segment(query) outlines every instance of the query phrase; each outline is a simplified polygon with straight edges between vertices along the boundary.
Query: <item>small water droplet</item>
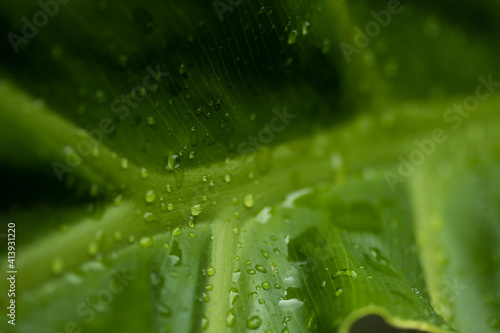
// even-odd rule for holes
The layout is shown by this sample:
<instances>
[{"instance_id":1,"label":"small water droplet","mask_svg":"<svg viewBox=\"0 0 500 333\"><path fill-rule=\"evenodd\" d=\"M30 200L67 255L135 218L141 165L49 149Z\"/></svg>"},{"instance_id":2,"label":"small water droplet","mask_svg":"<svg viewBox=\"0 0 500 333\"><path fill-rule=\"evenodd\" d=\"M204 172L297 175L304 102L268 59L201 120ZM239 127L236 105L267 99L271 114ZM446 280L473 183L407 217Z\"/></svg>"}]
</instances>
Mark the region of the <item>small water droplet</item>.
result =
<instances>
[{"instance_id":1,"label":"small water droplet","mask_svg":"<svg viewBox=\"0 0 500 333\"><path fill-rule=\"evenodd\" d=\"M122 195L120 194L116 196L113 200L113 202L115 206L119 206L121 204L122 200Z\"/></svg>"},{"instance_id":2,"label":"small water droplet","mask_svg":"<svg viewBox=\"0 0 500 333\"><path fill-rule=\"evenodd\" d=\"M153 190L148 190L145 195L145 201L149 203L151 203L155 201L156 197L156 195Z\"/></svg>"},{"instance_id":3,"label":"small water droplet","mask_svg":"<svg viewBox=\"0 0 500 333\"><path fill-rule=\"evenodd\" d=\"M269 257L269 255L267 251L263 250L261 250L261 252L264 257L264 258L268 259Z\"/></svg>"},{"instance_id":4,"label":"small water droplet","mask_svg":"<svg viewBox=\"0 0 500 333\"><path fill-rule=\"evenodd\" d=\"M144 237L142 237L139 241L139 245L142 247L149 247L153 245L154 241L152 237L146 236Z\"/></svg>"},{"instance_id":5,"label":"small water droplet","mask_svg":"<svg viewBox=\"0 0 500 333\"><path fill-rule=\"evenodd\" d=\"M288 37L288 45L291 45L295 43L297 38L297 34L298 35L296 30L291 30Z\"/></svg>"},{"instance_id":6,"label":"small water droplet","mask_svg":"<svg viewBox=\"0 0 500 333\"><path fill-rule=\"evenodd\" d=\"M183 64L181 64L179 68L179 74L181 74L181 75L185 73L185 65Z\"/></svg>"},{"instance_id":7,"label":"small water droplet","mask_svg":"<svg viewBox=\"0 0 500 333\"><path fill-rule=\"evenodd\" d=\"M123 158L121 161L121 165L122 169L127 169L129 164L128 165L128 160L127 158Z\"/></svg>"},{"instance_id":8,"label":"small water droplet","mask_svg":"<svg viewBox=\"0 0 500 333\"><path fill-rule=\"evenodd\" d=\"M253 207L254 203L254 199L252 194L249 194L244 197L244 206L248 208L249 208Z\"/></svg>"},{"instance_id":9,"label":"small water droplet","mask_svg":"<svg viewBox=\"0 0 500 333\"><path fill-rule=\"evenodd\" d=\"M343 292L343 288L337 288L335 292L336 297L337 296L340 296Z\"/></svg>"},{"instance_id":10,"label":"small water droplet","mask_svg":"<svg viewBox=\"0 0 500 333\"><path fill-rule=\"evenodd\" d=\"M302 26L302 33L303 35L307 35L309 33L310 29L310 23L307 21L305 21Z\"/></svg>"},{"instance_id":11,"label":"small water droplet","mask_svg":"<svg viewBox=\"0 0 500 333\"><path fill-rule=\"evenodd\" d=\"M260 265L256 265L255 267L258 271L263 273L267 273L267 270L263 267L265 266Z\"/></svg>"},{"instance_id":12,"label":"small water droplet","mask_svg":"<svg viewBox=\"0 0 500 333\"><path fill-rule=\"evenodd\" d=\"M224 178L225 182L229 183L231 180L231 176L228 174L226 174Z\"/></svg>"},{"instance_id":13,"label":"small water droplet","mask_svg":"<svg viewBox=\"0 0 500 333\"><path fill-rule=\"evenodd\" d=\"M207 274L208 276L212 276L215 275L215 269L213 267L209 267L207 270Z\"/></svg>"},{"instance_id":14,"label":"small water droplet","mask_svg":"<svg viewBox=\"0 0 500 333\"><path fill-rule=\"evenodd\" d=\"M177 227L173 229L172 232L172 236L175 237L180 235L182 231L179 227Z\"/></svg>"},{"instance_id":15,"label":"small water droplet","mask_svg":"<svg viewBox=\"0 0 500 333\"><path fill-rule=\"evenodd\" d=\"M87 247L87 251L89 255L94 256L98 253L98 244L95 242L90 242Z\"/></svg>"},{"instance_id":16,"label":"small water droplet","mask_svg":"<svg viewBox=\"0 0 500 333\"><path fill-rule=\"evenodd\" d=\"M201 213L202 209L201 205L197 204L199 205L193 205L191 208L191 213L193 216L197 216Z\"/></svg>"},{"instance_id":17,"label":"small water droplet","mask_svg":"<svg viewBox=\"0 0 500 333\"><path fill-rule=\"evenodd\" d=\"M55 275L59 275L63 272L64 268L64 261L60 258L54 258L51 263L50 268L51 272Z\"/></svg>"},{"instance_id":18,"label":"small water droplet","mask_svg":"<svg viewBox=\"0 0 500 333\"><path fill-rule=\"evenodd\" d=\"M261 283L261 285L264 290L269 290L271 286L269 282L265 281Z\"/></svg>"}]
</instances>

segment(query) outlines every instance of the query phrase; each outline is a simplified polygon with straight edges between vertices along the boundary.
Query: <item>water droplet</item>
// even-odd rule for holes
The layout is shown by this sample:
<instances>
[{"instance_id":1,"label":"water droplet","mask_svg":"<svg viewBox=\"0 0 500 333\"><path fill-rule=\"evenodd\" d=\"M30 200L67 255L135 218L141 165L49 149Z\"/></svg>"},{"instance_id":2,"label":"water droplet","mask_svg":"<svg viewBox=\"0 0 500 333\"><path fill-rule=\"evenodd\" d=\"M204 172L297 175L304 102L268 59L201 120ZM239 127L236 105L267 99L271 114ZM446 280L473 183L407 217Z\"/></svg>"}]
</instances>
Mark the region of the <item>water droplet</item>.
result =
<instances>
[{"instance_id":1,"label":"water droplet","mask_svg":"<svg viewBox=\"0 0 500 333\"><path fill-rule=\"evenodd\" d=\"M224 178L225 182L229 183L231 180L231 176L228 174L226 174Z\"/></svg>"},{"instance_id":2,"label":"water droplet","mask_svg":"<svg viewBox=\"0 0 500 333\"><path fill-rule=\"evenodd\" d=\"M343 276L351 277L355 278L358 276L357 272L353 270L344 269L338 271L331 277L336 278Z\"/></svg>"},{"instance_id":3,"label":"water droplet","mask_svg":"<svg viewBox=\"0 0 500 333\"><path fill-rule=\"evenodd\" d=\"M149 203L151 203L155 201L156 197L156 195L153 190L148 190L145 195L145 201Z\"/></svg>"},{"instance_id":4,"label":"water droplet","mask_svg":"<svg viewBox=\"0 0 500 333\"><path fill-rule=\"evenodd\" d=\"M265 266L260 265L256 265L255 267L258 271L263 273L267 273L267 270L263 267Z\"/></svg>"},{"instance_id":5,"label":"water droplet","mask_svg":"<svg viewBox=\"0 0 500 333\"><path fill-rule=\"evenodd\" d=\"M262 322L261 318L257 315L248 319L246 323L246 327L249 329L258 329L260 326Z\"/></svg>"},{"instance_id":6,"label":"water droplet","mask_svg":"<svg viewBox=\"0 0 500 333\"><path fill-rule=\"evenodd\" d=\"M115 206L119 206L121 204L122 200L122 195L120 194L116 196L113 200L113 202Z\"/></svg>"},{"instance_id":7,"label":"water droplet","mask_svg":"<svg viewBox=\"0 0 500 333\"><path fill-rule=\"evenodd\" d=\"M121 161L121 165L122 169L127 169L129 164L128 165L128 160L127 158L123 158Z\"/></svg>"},{"instance_id":8,"label":"water droplet","mask_svg":"<svg viewBox=\"0 0 500 333\"><path fill-rule=\"evenodd\" d=\"M268 290L269 290L271 286L269 282L265 281L261 283L261 285L263 289Z\"/></svg>"},{"instance_id":9,"label":"water droplet","mask_svg":"<svg viewBox=\"0 0 500 333\"><path fill-rule=\"evenodd\" d=\"M304 302L296 298L292 298L292 299L283 300L279 300L278 306L284 311L290 312L295 310L303 306ZM286 318L283 322L284 326L285 325L292 319L290 317L286 317Z\"/></svg>"},{"instance_id":10,"label":"water droplet","mask_svg":"<svg viewBox=\"0 0 500 333\"><path fill-rule=\"evenodd\" d=\"M139 245L142 247L150 247L154 242L153 238L148 236L144 236L146 237L142 237L139 241Z\"/></svg>"},{"instance_id":11,"label":"water droplet","mask_svg":"<svg viewBox=\"0 0 500 333\"><path fill-rule=\"evenodd\" d=\"M141 178L145 179L146 178L148 177L148 174L146 169L145 168L141 168Z\"/></svg>"},{"instance_id":12,"label":"water droplet","mask_svg":"<svg viewBox=\"0 0 500 333\"><path fill-rule=\"evenodd\" d=\"M54 258L51 263L50 268L51 272L55 275L59 275L63 272L64 268L64 261L60 258Z\"/></svg>"},{"instance_id":13,"label":"water droplet","mask_svg":"<svg viewBox=\"0 0 500 333\"><path fill-rule=\"evenodd\" d=\"M233 327L235 324L236 320L236 316L234 314L234 309L229 309L226 318L226 323L228 327Z\"/></svg>"},{"instance_id":14,"label":"water droplet","mask_svg":"<svg viewBox=\"0 0 500 333\"><path fill-rule=\"evenodd\" d=\"M290 45L294 44L297 38L297 31L295 30L291 30L288 37L288 45Z\"/></svg>"},{"instance_id":15,"label":"water droplet","mask_svg":"<svg viewBox=\"0 0 500 333\"><path fill-rule=\"evenodd\" d=\"M192 238L196 237L195 236L195 233L193 232L189 232L188 236Z\"/></svg>"},{"instance_id":16,"label":"water droplet","mask_svg":"<svg viewBox=\"0 0 500 333\"><path fill-rule=\"evenodd\" d=\"M212 276L215 275L215 269L213 267L209 267L207 270L207 274L208 276Z\"/></svg>"},{"instance_id":17,"label":"water droplet","mask_svg":"<svg viewBox=\"0 0 500 333\"><path fill-rule=\"evenodd\" d=\"M193 216L197 216L201 213L202 209L201 205L197 204L199 205L193 205L191 208L191 213Z\"/></svg>"},{"instance_id":18,"label":"water droplet","mask_svg":"<svg viewBox=\"0 0 500 333\"><path fill-rule=\"evenodd\" d=\"M147 121L150 126L153 126L155 124L155 120L154 117L150 116L151 117L148 117Z\"/></svg>"},{"instance_id":19,"label":"water droplet","mask_svg":"<svg viewBox=\"0 0 500 333\"><path fill-rule=\"evenodd\" d=\"M172 188L170 184L167 184L166 189L167 187L167 192L171 193L172 192Z\"/></svg>"},{"instance_id":20,"label":"water droplet","mask_svg":"<svg viewBox=\"0 0 500 333\"><path fill-rule=\"evenodd\" d=\"M268 259L269 257L269 255L267 251L263 250L261 250L261 252L264 257L264 258Z\"/></svg>"},{"instance_id":21,"label":"water droplet","mask_svg":"<svg viewBox=\"0 0 500 333\"><path fill-rule=\"evenodd\" d=\"M174 209L174 205L172 203L168 203L167 205L167 209L170 211L172 211Z\"/></svg>"},{"instance_id":22,"label":"water droplet","mask_svg":"<svg viewBox=\"0 0 500 333\"><path fill-rule=\"evenodd\" d=\"M343 288L337 288L335 292L336 297L337 296L340 296L343 292Z\"/></svg>"},{"instance_id":23,"label":"water droplet","mask_svg":"<svg viewBox=\"0 0 500 333\"><path fill-rule=\"evenodd\" d=\"M175 237L180 235L182 231L179 227L177 227L173 229L172 232L172 236Z\"/></svg>"},{"instance_id":24,"label":"water droplet","mask_svg":"<svg viewBox=\"0 0 500 333\"><path fill-rule=\"evenodd\" d=\"M185 73L185 65L183 64L181 64L179 68L179 74L181 74L181 75Z\"/></svg>"},{"instance_id":25,"label":"water droplet","mask_svg":"<svg viewBox=\"0 0 500 333\"><path fill-rule=\"evenodd\" d=\"M208 318L204 315L202 317L201 325L203 330L206 330L209 324L209 322Z\"/></svg>"},{"instance_id":26,"label":"water droplet","mask_svg":"<svg viewBox=\"0 0 500 333\"><path fill-rule=\"evenodd\" d=\"M249 194L244 197L244 206L248 208L249 208L253 207L254 203L254 199L252 194Z\"/></svg>"},{"instance_id":27,"label":"water droplet","mask_svg":"<svg viewBox=\"0 0 500 333\"><path fill-rule=\"evenodd\" d=\"M122 235L120 231L116 231L114 234L114 237L115 241L118 241L122 239Z\"/></svg>"},{"instance_id":28,"label":"water droplet","mask_svg":"<svg viewBox=\"0 0 500 333\"><path fill-rule=\"evenodd\" d=\"M95 242L90 242L87 247L87 251L89 255L94 256L98 253L98 244Z\"/></svg>"},{"instance_id":29,"label":"water droplet","mask_svg":"<svg viewBox=\"0 0 500 333\"><path fill-rule=\"evenodd\" d=\"M307 21L306 20L303 24L302 29L302 33L303 35L307 35L309 33L310 29L310 23Z\"/></svg>"},{"instance_id":30,"label":"water droplet","mask_svg":"<svg viewBox=\"0 0 500 333\"><path fill-rule=\"evenodd\" d=\"M368 250L370 250L370 254L379 262L383 264L388 264L389 262L389 260L385 257L384 257L379 249L372 247Z\"/></svg>"},{"instance_id":31,"label":"water droplet","mask_svg":"<svg viewBox=\"0 0 500 333\"><path fill-rule=\"evenodd\" d=\"M248 269L247 272L248 274L252 275L256 274L256 271L253 269Z\"/></svg>"}]
</instances>

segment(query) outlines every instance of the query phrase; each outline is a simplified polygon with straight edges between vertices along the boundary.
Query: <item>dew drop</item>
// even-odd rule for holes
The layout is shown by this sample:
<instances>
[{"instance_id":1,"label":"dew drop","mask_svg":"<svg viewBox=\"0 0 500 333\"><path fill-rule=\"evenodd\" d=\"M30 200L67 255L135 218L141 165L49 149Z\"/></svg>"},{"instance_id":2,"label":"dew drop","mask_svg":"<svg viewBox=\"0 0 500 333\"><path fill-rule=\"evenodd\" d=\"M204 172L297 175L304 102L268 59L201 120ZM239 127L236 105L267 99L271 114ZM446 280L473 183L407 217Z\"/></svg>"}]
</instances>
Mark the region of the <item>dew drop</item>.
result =
<instances>
[{"instance_id":1,"label":"dew drop","mask_svg":"<svg viewBox=\"0 0 500 333\"><path fill-rule=\"evenodd\" d=\"M127 158L123 158L121 161L121 165L122 169L125 169L123 170L127 169L129 164L128 165L128 160Z\"/></svg>"},{"instance_id":2,"label":"dew drop","mask_svg":"<svg viewBox=\"0 0 500 333\"><path fill-rule=\"evenodd\" d=\"M142 237L139 241L139 245L142 247L150 247L154 242L153 238L148 236L144 236L146 237Z\"/></svg>"},{"instance_id":3,"label":"dew drop","mask_svg":"<svg viewBox=\"0 0 500 333\"><path fill-rule=\"evenodd\" d=\"M295 43L297 38L297 31L295 30L291 30L288 37L288 45L291 45Z\"/></svg>"},{"instance_id":4,"label":"dew drop","mask_svg":"<svg viewBox=\"0 0 500 333\"><path fill-rule=\"evenodd\" d=\"M267 270L263 267L265 266L260 265L256 265L255 267L258 271L263 273L267 273Z\"/></svg>"},{"instance_id":5,"label":"dew drop","mask_svg":"<svg viewBox=\"0 0 500 333\"><path fill-rule=\"evenodd\" d=\"M185 65L183 64L181 64L179 68L179 74L181 74L181 75L185 73Z\"/></svg>"},{"instance_id":6,"label":"dew drop","mask_svg":"<svg viewBox=\"0 0 500 333\"><path fill-rule=\"evenodd\" d=\"M191 213L193 216L197 216L201 213L202 209L201 205L197 204L199 205L193 205L191 208Z\"/></svg>"},{"instance_id":7,"label":"dew drop","mask_svg":"<svg viewBox=\"0 0 500 333\"><path fill-rule=\"evenodd\" d=\"M265 281L261 283L261 285L264 290L269 290L271 286L269 282Z\"/></svg>"},{"instance_id":8,"label":"dew drop","mask_svg":"<svg viewBox=\"0 0 500 333\"><path fill-rule=\"evenodd\" d=\"M258 329L261 325L262 321L260 317L256 315L248 319L246 323L246 327L249 329Z\"/></svg>"},{"instance_id":9,"label":"dew drop","mask_svg":"<svg viewBox=\"0 0 500 333\"><path fill-rule=\"evenodd\" d=\"M209 267L207 270L207 274L208 276L212 276L215 275L215 269L213 267Z\"/></svg>"},{"instance_id":10,"label":"dew drop","mask_svg":"<svg viewBox=\"0 0 500 333\"><path fill-rule=\"evenodd\" d=\"M249 208L253 207L254 203L254 199L252 194L249 194L244 197L244 206L248 208Z\"/></svg>"},{"instance_id":11,"label":"dew drop","mask_svg":"<svg viewBox=\"0 0 500 333\"><path fill-rule=\"evenodd\" d=\"M261 250L261 252L264 257L264 258L268 259L269 257L269 255L267 251L263 250Z\"/></svg>"},{"instance_id":12,"label":"dew drop","mask_svg":"<svg viewBox=\"0 0 500 333\"><path fill-rule=\"evenodd\" d=\"M145 195L145 201L149 203L151 203L155 201L156 197L156 195L153 190L148 190Z\"/></svg>"},{"instance_id":13,"label":"dew drop","mask_svg":"<svg viewBox=\"0 0 500 333\"><path fill-rule=\"evenodd\" d=\"M234 314L234 309L229 309L226 318L226 323L228 327L233 327L235 325L236 321L236 316Z\"/></svg>"},{"instance_id":14,"label":"dew drop","mask_svg":"<svg viewBox=\"0 0 500 333\"><path fill-rule=\"evenodd\" d=\"M98 253L98 244L95 242L90 242L87 247L87 251L89 255L94 256Z\"/></svg>"},{"instance_id":15,"label":"dew drop","mask_svg":"<svg viewBox=\"0 0 500 333\"><path fill-rule=\"evenodd\" d=\"M122 202L122 195L120 194L116 196L113 200L113 202L115 206L119 206Z\"/></svg>"},{"instance_id":16,"label":"dew drop","mask_svg":"<svg viewBox=\"0 0 500 333\"><path fill-rule=\"evenodd\" d=\"M307 35L309 33L310 29L310 23L307 21L306 20L303 24L302 29L302 33L303 35Z\"/></svg>"},{"instance_id":17,"label":"dew drop","mask_svg":"<svg viewBox=\"0 0 500 333\"><path fill-rule=\"evenodd\" d=\"M172 236L175 237L180 235L182 231L179 227L177 227L173 229L172 232Z\"/></svg>"},{"instance_id":18,"label":"dew drop","mask_svg":"<svg viewBox=\"0 0 500 333\"><path fill-rule=\"evenodd\" d=\"M60 258L54 258L51 263L50 265L50 269L53 274L55 275L59 275L63 272L64 268L64 261Z\"/></svg>"}]
</instances>

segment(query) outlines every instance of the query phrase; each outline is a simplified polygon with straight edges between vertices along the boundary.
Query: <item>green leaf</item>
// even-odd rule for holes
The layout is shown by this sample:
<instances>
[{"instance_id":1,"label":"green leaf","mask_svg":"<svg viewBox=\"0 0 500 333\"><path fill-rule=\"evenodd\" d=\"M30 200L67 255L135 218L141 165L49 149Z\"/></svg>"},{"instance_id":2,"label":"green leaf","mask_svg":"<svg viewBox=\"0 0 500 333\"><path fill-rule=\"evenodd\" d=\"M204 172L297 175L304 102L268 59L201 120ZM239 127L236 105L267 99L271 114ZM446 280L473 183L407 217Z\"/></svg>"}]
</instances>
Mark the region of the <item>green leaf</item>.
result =
<instances>
[{"instance_id":1,"label":"green leaf","mask_svg":"<svg viewBox=\"0 0 500 333\"><path fill-rule=\"evenodd\" d=\"M497 59L498 4L492 1L423 3L384 1L333 2L289 0L285 1L153 2L139 5L131 2L7 2L0 5L5 38L0 57L0 140L1 182L8 198L0 203L3 233L10 221L16 224L16 327L1 320L0 329L7 332L241 332L251 330L266 332L386 332L412 330L431 332L497 332L500 328L500 288L499 159ZM42 11L54 13L28 37L25 22L40 19ZM7 242L2 242L1 271L9 271ZM14 46L8 32L24 35L27 41ZM347 43L358 50L347 56L341 43ZM370 39L362 48L358 26ZM12 288L7 279L2 279L1 290ZM451 18L446 11L452 5L458 16ZM5 292L2 304L11 304ZM376 23L380 32L368 31ZM466 105L458 112L455 103Z\"/></svg>"}]
</instances>

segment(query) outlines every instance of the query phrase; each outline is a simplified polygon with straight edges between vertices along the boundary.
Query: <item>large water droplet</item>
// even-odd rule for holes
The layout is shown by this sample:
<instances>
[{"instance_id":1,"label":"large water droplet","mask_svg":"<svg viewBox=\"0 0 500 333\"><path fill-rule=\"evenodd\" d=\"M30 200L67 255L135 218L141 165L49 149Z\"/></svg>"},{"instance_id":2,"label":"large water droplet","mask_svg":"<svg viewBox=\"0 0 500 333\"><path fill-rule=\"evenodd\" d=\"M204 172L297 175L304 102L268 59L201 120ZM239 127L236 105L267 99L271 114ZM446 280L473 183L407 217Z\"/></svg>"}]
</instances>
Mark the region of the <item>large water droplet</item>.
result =
<instances>
[{"instance_id":1,"label":"large water droplet","mask_svg":"<svg viewBox=\"0 0 500 333\"><path fill-rule=\"evenodd\" d=\"M261 318L257 315L248 319L246 323L246 327L249 329L258 329L260 326L262 322Z\"/></svg>"}]
</instances>

